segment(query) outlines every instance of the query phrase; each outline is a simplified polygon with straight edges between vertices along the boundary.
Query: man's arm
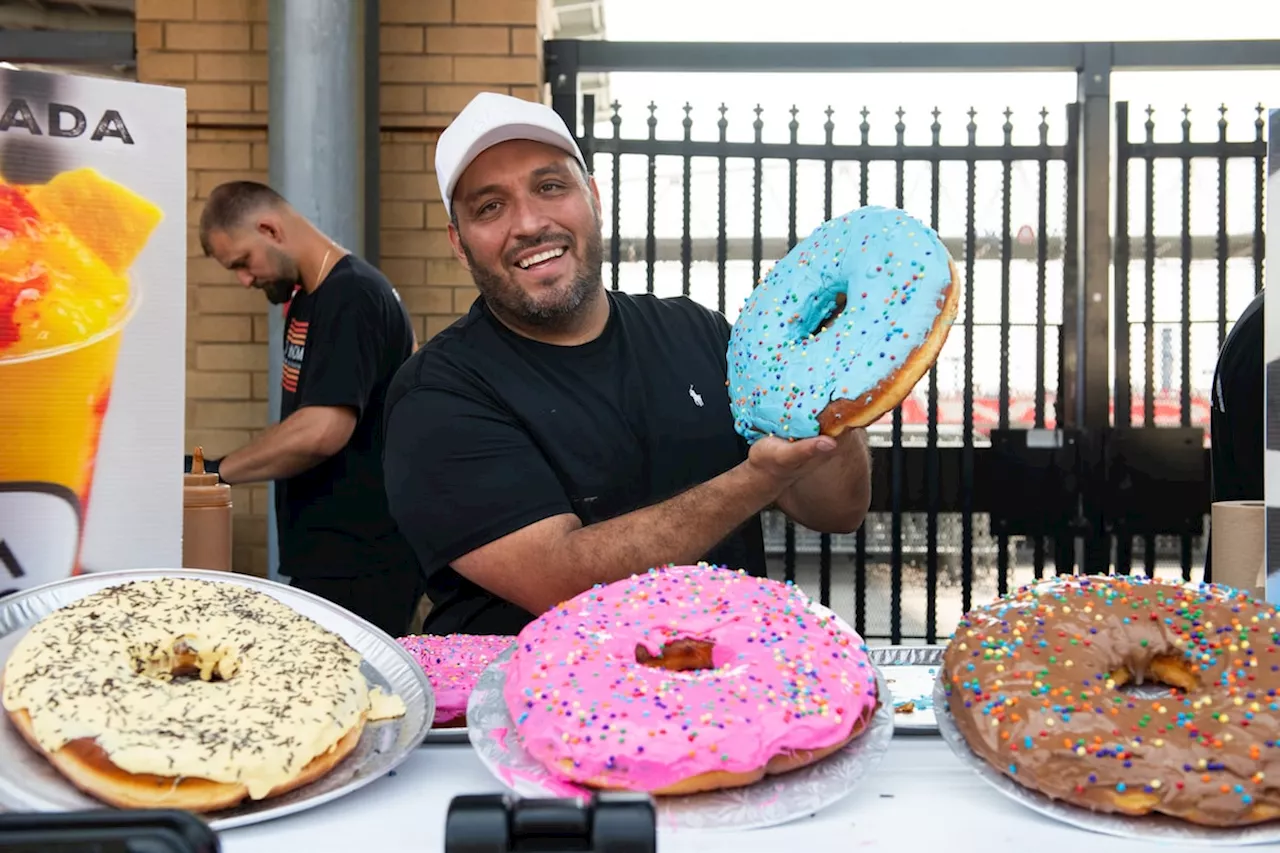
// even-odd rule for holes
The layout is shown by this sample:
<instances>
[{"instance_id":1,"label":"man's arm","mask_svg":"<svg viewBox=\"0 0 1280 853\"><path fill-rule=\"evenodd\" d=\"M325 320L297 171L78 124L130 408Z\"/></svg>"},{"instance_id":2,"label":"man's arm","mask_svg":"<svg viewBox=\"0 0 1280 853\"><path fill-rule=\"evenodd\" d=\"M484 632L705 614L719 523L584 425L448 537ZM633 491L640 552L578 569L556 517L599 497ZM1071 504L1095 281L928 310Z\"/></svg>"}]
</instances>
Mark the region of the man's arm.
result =
<instances>
[{"instance_id":1,"label":"man's arm","mask_svg":"<svg viewBox=\"0 0 1280 853\"><path fill-rule=\"evenodd\" d=\"M794 482L777 500L776 506L793 521L802 526L821 533L853 533L862 524L868 511L871 497L871 461L865 429L848 429L837 438L837 451L821 465Z\"/></svg>"},{"instance_id":2,"label":"man's arm","mask_svg":"<svg viewBox=\"0 0 1280 853\"><path fill-rule=\"evenodd\" d=\"M793 442L770 438L757 443L743 464L665 501L585 528L575 515L560 515L529 525L452 561L453 569L476 584L536 615L598 583L609 583L658 566L694 562L766 506L774 502L796 477L813 466L819 456L829 457L833 442L824 438Z\"/></svg>"},{"instance_id":3,"label":"man's arm","mask_svg":"<svg viewBox=\"0 0 1280 853\"><path fill-rule=\"evenodd\" d=\"M356 414L352 408L334 406L309 406L298 410L284 420L269 427L248 444L223 458L219 464L219 475L227 483L235 484L270 481L289 478L309 470L340 451L348 442L356 424Z\"/></svg>"}]
</instances>

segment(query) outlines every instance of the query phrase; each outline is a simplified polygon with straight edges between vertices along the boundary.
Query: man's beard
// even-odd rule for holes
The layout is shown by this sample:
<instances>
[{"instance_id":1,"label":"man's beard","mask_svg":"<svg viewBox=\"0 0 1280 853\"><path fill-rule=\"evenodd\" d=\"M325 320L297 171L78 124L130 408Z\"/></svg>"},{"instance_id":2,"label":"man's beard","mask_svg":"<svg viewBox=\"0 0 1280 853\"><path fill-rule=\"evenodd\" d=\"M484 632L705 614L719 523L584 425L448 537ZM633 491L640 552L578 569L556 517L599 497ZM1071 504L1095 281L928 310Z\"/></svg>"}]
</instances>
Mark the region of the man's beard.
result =
<instances>
[{"instance_id":1,"label":"man's beard","mask_svg":"<svg viewBox=\"0 0 1280 853\"><path fill-rule=\"evenodd\" d=\"M255 284L264 294L271 304L280 305L289 303L298 284L297 280L277 279Z\"/></svg>"},{"instance_id":2,"label":"man's beard","mask_svg":"<svg viewBox=\"0 0 1280 853\"><path fill-rule=\"evenodd\" d=\"M479 291L496 315L512 319L526 326L550 331L569 327L580 311L602 284L601 271L603 253L601 231L597 226L587 238L582 266L575 275L568 290L557 300L550 303L534 299L512 280L511 275L502 273L478 264L466 243L462 242L463 249L469 263L473 279ZM568 244L566 251L572 251L576 244L571 235L544 233L517 246L512 252L518 252L552 242L562 242Z\"/></svg>"}]
</instances>

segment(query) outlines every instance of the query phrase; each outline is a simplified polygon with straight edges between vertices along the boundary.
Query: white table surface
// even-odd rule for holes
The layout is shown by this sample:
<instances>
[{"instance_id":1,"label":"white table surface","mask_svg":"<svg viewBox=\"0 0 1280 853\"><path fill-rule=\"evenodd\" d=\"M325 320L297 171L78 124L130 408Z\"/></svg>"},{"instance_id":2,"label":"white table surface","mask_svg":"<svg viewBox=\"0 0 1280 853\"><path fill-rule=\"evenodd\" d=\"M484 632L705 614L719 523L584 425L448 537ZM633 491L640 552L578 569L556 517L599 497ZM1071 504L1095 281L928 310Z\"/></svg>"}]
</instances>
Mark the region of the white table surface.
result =
<instances>
[{"instance_id":1,"label":"white table surface","mask_svg":"<svg viewBox=\"0 0 1280 853\"><path fill-rule=\"evenodd\" d=\"M939 737L895 737L885 758L848 797L810 818L771 828L745 831L658 831L659 853L780 853L816 853L823 850L918 851L991 853L1004 850L1061 851L1086 850L1090 853L1179 849L1183 846L1122 839L1085 831L1047 819L1007 799L957 761ZM499 793L506 789L485 769L468 744L429 744L417 750L396 772L338 800L295 815L220 833L224 853L278 853L284 851L363 853L443 852L445 819L451 799L458 794Z\"/></svg>"}]
</instances>

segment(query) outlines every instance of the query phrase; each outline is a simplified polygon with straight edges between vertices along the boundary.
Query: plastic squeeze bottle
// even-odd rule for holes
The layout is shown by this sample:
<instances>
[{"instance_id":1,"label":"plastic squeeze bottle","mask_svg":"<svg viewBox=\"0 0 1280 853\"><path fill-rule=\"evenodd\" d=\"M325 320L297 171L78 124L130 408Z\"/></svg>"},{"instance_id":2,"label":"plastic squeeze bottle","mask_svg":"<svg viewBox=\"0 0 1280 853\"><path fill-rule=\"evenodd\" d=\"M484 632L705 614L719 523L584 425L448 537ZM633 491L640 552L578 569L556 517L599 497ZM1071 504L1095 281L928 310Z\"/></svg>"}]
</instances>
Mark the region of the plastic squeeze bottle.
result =
<instances>
[{"instance_id":1,"label":"plastic squeeze bottle","mask_svg":"<svg viewBox=\"0 0 1280 853\"><path fill-rule=\"evenodd\" d=\"M230 486L220 481L217 473L206 473L202 448L198 445L194 450L190 474L184 475L183 567L227 571L232 570L232 503Z\"/></svg>"}]
</instances>

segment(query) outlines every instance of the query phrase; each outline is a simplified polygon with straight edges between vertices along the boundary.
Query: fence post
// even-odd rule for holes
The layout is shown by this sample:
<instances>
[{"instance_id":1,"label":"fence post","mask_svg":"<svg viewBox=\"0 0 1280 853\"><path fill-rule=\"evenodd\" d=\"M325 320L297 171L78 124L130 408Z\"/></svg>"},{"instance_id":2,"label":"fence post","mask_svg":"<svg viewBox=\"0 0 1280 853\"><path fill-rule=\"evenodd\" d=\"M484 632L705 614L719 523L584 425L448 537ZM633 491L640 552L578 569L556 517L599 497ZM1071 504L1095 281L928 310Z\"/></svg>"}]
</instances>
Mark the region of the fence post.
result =
<instances>
[{"instance_id":1,"label":"fence post","mask_svg":"<svg viewBox=\"0 0 1280 853\"><path fill-rule=\"evenodd\" d=\"M1078 221L1076 308L1075 422L1086 434L1084 463L1092 469L1083 482L1081 509L1084 523L1083 571L1090 573L1108 573L1111 561L1110 540L1103 513L1106 484L1105 435L1110 426L1110 351L1109 330L1111 250L1110 219L1111 115L1110 86L1113 46L1106 43L1086 43L1078 76L1078 98L1081 114L1078 153L1080 159Z\"/></svg>"},{"instance_id":2,"label":"fence post","mask_svg":"<svg viewBox=\"0 0 1280 853\"><path fill-rule=\"evenodd\" d=\"M551 91L551 107L565 122L570 132L575 138L579 138L578 117L579 42L573 40L550 40L544 44L544 72Z\"/></svg>"}]
</instances>

